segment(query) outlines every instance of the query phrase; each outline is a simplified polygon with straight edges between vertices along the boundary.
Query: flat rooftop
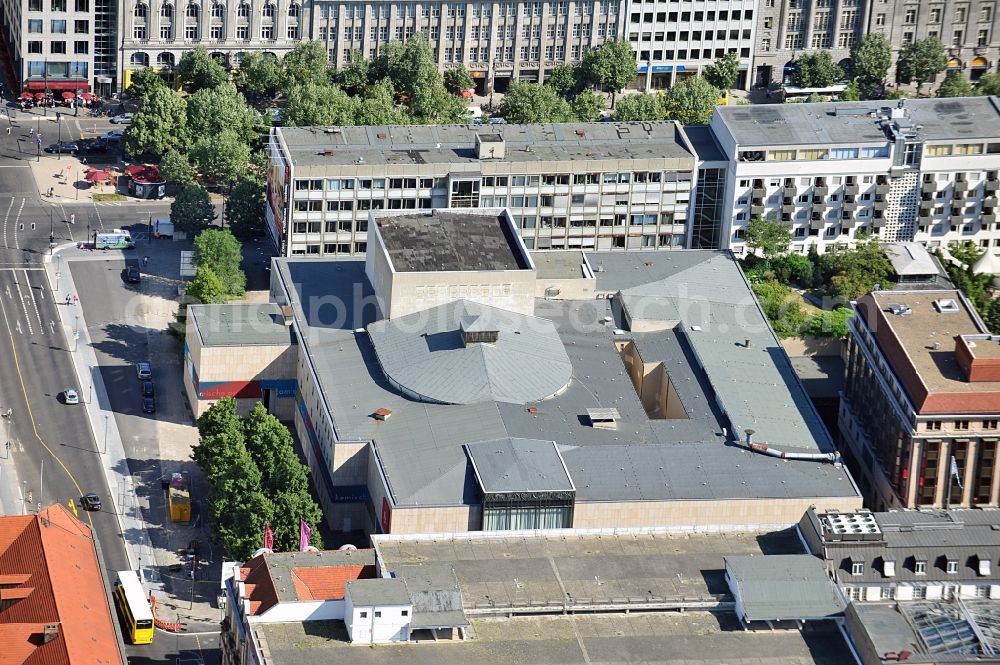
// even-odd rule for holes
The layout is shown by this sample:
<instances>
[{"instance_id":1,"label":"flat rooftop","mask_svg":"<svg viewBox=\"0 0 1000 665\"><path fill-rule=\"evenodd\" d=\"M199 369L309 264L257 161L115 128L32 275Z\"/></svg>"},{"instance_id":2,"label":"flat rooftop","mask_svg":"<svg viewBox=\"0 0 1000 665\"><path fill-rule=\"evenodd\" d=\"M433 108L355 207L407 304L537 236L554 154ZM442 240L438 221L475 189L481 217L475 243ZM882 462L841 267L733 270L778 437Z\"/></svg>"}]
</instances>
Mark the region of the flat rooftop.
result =
<instances>
[{"instance_id":1,"label":"flat rooftop","mask_svg":"<svg viewBox=\"0 0 1000 665\"><path fill-rule=\"evenodd\" d=\"M535 316L552 324L571 364L571 380L562 392L530 404L485 399L467 403L417 403L395 390L386 379L374 342L354 329L367 328L377 314L361 259L277 259L277 275L290 291L297 324L320 383L340 441L372 441L395 506L463 506L478 490L464 447L467 443L514 438L556 441L577 492L577 501L647 501L825 497L858 497L857 490L845 468L827 463L781 459L751 453L725 435L753 425L761 442L785 451L833 453L833 443L763 315L733 257L728 252L680 251L651 253L587 253L587 259L596 270L598 292L621 293L620 299L536 300ZM645 362L665 364L687 419L650 419L631 382L615 343L632 339ZM631 312L635 321L648 319L654 328L664 319L674 319L658 331L621 334L614 331L624 326L620 304ZM596 407L618 409L617 430L593 428L585 414ZM348 304L348 310L302 306L326 300ZM381 407L392 410L392 418L380 423L369 415Z\"/></svg>"},{"instance_id":2,"label":"flat rooftop","mask_svg":"<svg viewBox=\"0 0 1000 665\"><path fill-rule=\"evenodd\" d=\"M489 537L475 536L422 540L376 536L372 539L389 571L402 564L446 563L455 568L467 613L482 608L561 606L565 603L585 605L656 601L731 601L726 583L724 556L802 553L803 549L794 529L766 533L734 532L719 534L636 534L589 536L581 535Z\"/></svg>"},{"instance_id":3,"label":"flat rooftop","mask_svg":"<svg viewBox=\"0 0 1000 665\"><path fill-rule=\"evenodd\" d=\"M541 251L529 252L536 269L536 275L539 280L554 279L575 279L588 277L589 268L585 253L579 250L557 250L553 251Z\"/></svg>"},{"instance_id":4,"label":"flat rooftop","mask_svg":"<svg viewBox=\"0 0 1000 665\"><path fill-rule=\"evenodd\" d=\"M378 229L395 272L480 271L499 271L524 269L528 267L517 249L517 241L507 227L503 214L464 213L431 211L431 212L376 217Z\"/></svg>"},{"instance_id":5,"label":"flat rooftop","mask_svg":"<svg viewBox=\"0 0 1000 665\"><path fill-rule=\"evenodd\" d=\"M904 355L890 358L894 366L897 361L909 365L930 393L969 393L1000 391L1000 382L969 382L959 365L955 353L955 338L960 335L980 335L985 333L967 303L958 291L927 291L882 291L873 293L859 301L859 309L868 326L872 326L867 308L861 305L869 299L876 304L891 335L898 343ZM951 300L959 308L953 312L940 312L933 303L938 300ZM911 313L906 315L894 315L889 312L890 303L910 306ZM904 367L893 367L898 376L906 371ZM907 383L904 373L903 384Z\"/></svg>"},{"instance_id":6,"label":"flat rooftop","mask_svg":"<svg viewBox=\"0 0 1000 665\"><path fill-rule=\"evenodd\" d=\"M889 142L879 125L879 120L863 112L867 110L875 111L896 106L896 101L871 101L867 102L837 102L736 106L718 106L715 112L729 129L739 146L816 146L842 144L857 145ZM920 127L919 136L928 141L967 140L978 142L1000 137L1000 112L996 97L970 97L949 99L907 99L904 104L909 122ZM855 114L843 114L844 109L861 111Z\"/></svg>"},{"instance_id":7,"label":"flat rooftop","mask_svg":"<svg viewBox=\"0 0 1000 665\"><path fill-rule=\"evenodd\" d=\"M809 631L787 630L745 632L733 616L688 612L681 614L645 614L472 620L469 640L376 645L370 648L350 644L342 621L255 624L253 630L267 643L267 662L272 665L322 665L344 662L360 665L586 665L592 663L688 665L727 665L766 663L770 665L841 665L854 661L837 628L830 626L810 627Z\"/></svg>"},{"instance_id":8,"label":"flat rooftop","mask_svg":"<svg viewBox=\"0 0 1000 665\"><path fill-rule=\"evenodd\" d=\"M189 305L187 315L194 318L203 346L286 345L295 341L290 326L286 326L280 307L272 303L235 303L227 304Z\"/></svg>"},{"instance_id":9,"label":"flat rooftop","mask_svg":"<svg viewBox=\"0 0 1000 665\"><path fill-rule=\"evenodd\" d=\"M505 158L482 162L534 164L540 169L548 162L560 162L612 160L656 160L659 165L665 160L675 160L677 170L692 170L696 159L685 144L678 125L671 121L623 123L606 122L479 126L463 125L352 126L348 127L281 127L274 130L297 168L348 166L356 168L461 164L478 165L481 161L476 155L476 136L501 136L505 143ZM373 170L372 175L379 177L379 172Z\"/></svg>"}]
</instances>

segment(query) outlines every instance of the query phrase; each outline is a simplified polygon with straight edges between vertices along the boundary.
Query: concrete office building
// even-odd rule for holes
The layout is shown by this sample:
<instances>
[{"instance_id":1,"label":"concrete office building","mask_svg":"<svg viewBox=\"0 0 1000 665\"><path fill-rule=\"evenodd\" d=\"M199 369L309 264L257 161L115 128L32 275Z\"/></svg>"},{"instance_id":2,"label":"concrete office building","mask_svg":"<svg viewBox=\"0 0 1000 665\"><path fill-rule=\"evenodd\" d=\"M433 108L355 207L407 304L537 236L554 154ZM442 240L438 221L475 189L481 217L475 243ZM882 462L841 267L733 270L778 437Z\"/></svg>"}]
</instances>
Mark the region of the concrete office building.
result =
<instances>
[{"instance_id":1,"label":"concrete office building","mask_svg":"<svg viewBox=\"0 0 1000 665\"><path fill-rule=\"evenodd\" d=\"M845 459L862 488L868 505L881 510L904 508L1000 507L1000 467L996 464L1000 431L1000 337L990 335L976 312L959 291L908 290L875 292L858 299L848 338L846 387L840 402L839 422Z\"/></svg>"},{"instance_id":2,"label":"concrete office building","mask_svg":"<svg viewBox=\"0 0 1000 665\"><path fill-rule=\"evenodd\" d=\"M892 45L894 62L904 44L930 36L938 37L948 49L948 68L958 70L974 81L988 71L997 71L1000 45L997 6L993 0L972 0L968 2L951 2L942 0L761 0L757 18L754 86L762 86L789 81L794 60L805 53L823 50L830 53L834 60L846 64L850 57L850 47L869 33L882 33ZM893 79L893 69L888 78Z\"/></svg>"},{"instance_id":3,"label":"concrete office building","mask_svg":"<svg viewBox=\"0 0 1000 665\"><path fill-rule=\"evenodd\" d=\"M368 247L368 211L443 208L508 207L528 249L652 250L688 246L687 225L696 161L693 148L680 126L670 122L648 123L572 123L547 125L346 127L276 128L271 132L266 215L269 236L281 256L362 255Z\"/></svg>"},{"instance_id":4,"label":"concrete office building","mask_svg":"<svg viewBox=\"0 0 1000 665\"><path fill-rule=\"evenodd\" d=\"M793 525L810 504L851 511L860 507L859 494L729 252L536 252L529 255L504 211L483 209L386 214L371 219L380 250L361 257L275 259L271 294L277 305L290 306L298 356L294 376L297 407L294 423L316 482L325 514L333 529L406 534L561 528ZM240 370L236 365L211 371L213 377Z\"/></svg>"},{"instance_id":5,"label":"concrete office building","mask_svg":"<svg viewBox=\"0 0 1000 665\"><path fill-rule=\"evenodd\" d=\"M636 52L640 74L635 86L646 90L667 88L684 78L699 75L704 67L730 51L739 55L741 71L734 87L744 89L749 86L754 54L754 37L759 0L709 0L693 6L681 3L644 3L640 0L628 3L623 19L628 40Z\"/></svg>"},{"instance_id":6,"label":"concrete office building","mask_svg":"<svg viewBox=\"0 0 1000 665\"><path fill-rule=\"evenodd\" d=\"M754 215L780 220L793 231L792 252L805 253L813 246L821 253L831 247L851 244L861 233L892 242L916 241L931 247L969 241L992 252L1000 252L1000 227L996 220L996 192L1000 183L1000 100L988 97L939 100L923 99L894 102L858 102L717 107L709 124L714 138L728 162L726 198L720 233L722 247L730 247L738 254L745 252L744 236L747 223Z\"/></svg>"}]
</instances>

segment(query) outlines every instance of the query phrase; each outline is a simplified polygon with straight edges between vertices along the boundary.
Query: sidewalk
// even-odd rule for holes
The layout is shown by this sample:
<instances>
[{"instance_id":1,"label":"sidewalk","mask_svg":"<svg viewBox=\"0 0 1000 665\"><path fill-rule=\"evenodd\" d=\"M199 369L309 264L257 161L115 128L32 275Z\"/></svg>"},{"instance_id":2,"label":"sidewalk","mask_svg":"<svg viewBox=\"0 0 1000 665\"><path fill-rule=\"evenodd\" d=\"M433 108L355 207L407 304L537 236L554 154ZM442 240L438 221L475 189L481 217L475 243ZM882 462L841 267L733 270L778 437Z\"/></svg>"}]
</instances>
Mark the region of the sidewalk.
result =
<instances>
[{"instance_id":1,"label":"sidewalk","mask_svg":"<svg viewBox=\"0 0 1000 665\"><path fill-rule=\"evenodd\" d=\"M150 538L147 521L156 522L157 512L166 509L157 498L160 494L159 478L139 476L138 483L128 464L128 458L91 341L82 306L74 308L58 308L62 325L68 338L73 338L72 326L67 317L79 315L79 335L73 360L80 383L81 398L92 393L93 398L86 403L87 414L99 448L114 508L119 520L130 565L139 571L147 590L157 596L161 618L187 624L190 630L217 631L221 612L212 605L218 592L218 581L194 579L195 593L191 594L192 580L182 573L174 575L163 572L182 563L177 551L193 539L205 537L196 526L171 525L170 529L158 528L157 544ZM72 260L106 260L107 256L79 250L73 245L65 245L54 250L54 257L45 257L47 274L56 301L77 292L69 265ZM156 436L160 459L188 459L191 445L197 441L197 429L192 426L157 419ZM173 313L167 306L138 312L142 325L153 331ZM150 356L167 365L168 350L151 343ZM155 491L140 501L136 487L148 489L155 482ZM171 451L165 455L164 447Z\"/></svg>"},{"instance_id":2,"label":"sidewalk","mask_svg":"<svg viewBox=\"0 0 1000 665\"><path fill-rule=\"evenodd\" d=\"M20 492L20 484L12 452L5 449L4 443L6 439L0 441L0 515L18 515L25 514L25 501ZM10 447L14 448L16 444L12 442Z\"/></svg>"}]
</instances>

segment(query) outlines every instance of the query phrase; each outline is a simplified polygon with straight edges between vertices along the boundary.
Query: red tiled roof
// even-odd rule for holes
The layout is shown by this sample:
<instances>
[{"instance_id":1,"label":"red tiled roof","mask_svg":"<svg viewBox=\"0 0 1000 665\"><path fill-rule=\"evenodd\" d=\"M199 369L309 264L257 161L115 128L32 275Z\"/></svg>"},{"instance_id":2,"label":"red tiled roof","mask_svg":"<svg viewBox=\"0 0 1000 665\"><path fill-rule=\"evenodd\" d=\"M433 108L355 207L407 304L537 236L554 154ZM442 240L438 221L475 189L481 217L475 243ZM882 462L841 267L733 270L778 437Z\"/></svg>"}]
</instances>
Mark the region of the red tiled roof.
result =
<instances>
[{"instance_id":1,"label":"red tiled roof","mask_svg":"<svg viewBox=\"0 0 1000 665\"><path fill-rule=\"evenodd\" d=\"M251 609L250 614L255 616L264 612L278 602L277 592L270 576L266 560L266 554L261 554L245 563L241 570L241 578L245 585L246 596L251 602Z\"/></svg>"},{"instance_id":2,"label":"red tiled roof","mask_svg":"<svg viewBox=\"0 0 1000 665\"><path fill-rule=\"evenodd\" d=\"M348 566L297 568L292 569L293 581L299 600L305 601L320 600L342 600L345 595L345 584L350 581L375 577L374 566Z\"/></svg>"},{"instance_id":3,"label":"red tiled roof","mask_svg":"<svg viewBox=\"0 0 1000 665\"><path fill-rule=\"evenodd\" d=\"M4 590L5 600L9 594L21 597L0 612L0 665L116 665L124 663L114 627L113 610L108 601L91 530L60 504L54 504L39 515L0 517L0 579L7 585L23 579L18 586ZM46 644L41 640L45 624L58 624L58 633Z\"/></svg>"}]
</instances>

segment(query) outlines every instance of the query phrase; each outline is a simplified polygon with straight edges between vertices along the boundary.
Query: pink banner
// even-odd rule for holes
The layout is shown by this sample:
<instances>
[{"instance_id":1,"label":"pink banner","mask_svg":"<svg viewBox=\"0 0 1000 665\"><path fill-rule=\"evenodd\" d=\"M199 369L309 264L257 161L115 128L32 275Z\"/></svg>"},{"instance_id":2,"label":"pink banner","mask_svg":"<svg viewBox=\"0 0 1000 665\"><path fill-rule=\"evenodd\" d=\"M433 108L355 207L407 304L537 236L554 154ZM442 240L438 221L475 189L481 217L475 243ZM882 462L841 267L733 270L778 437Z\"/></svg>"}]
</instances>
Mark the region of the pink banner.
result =
<instances>
[{"instance_id":1,"label":"pink banner","mask_svg":"<svg viewBox=\"0 0 1000 665\"><path fill-rule=\"evenodd\" d=\"M300 551L304 551L310 546L311 530L310 526L305 521L300 519Z\"/></svg>"}]
</instances>

